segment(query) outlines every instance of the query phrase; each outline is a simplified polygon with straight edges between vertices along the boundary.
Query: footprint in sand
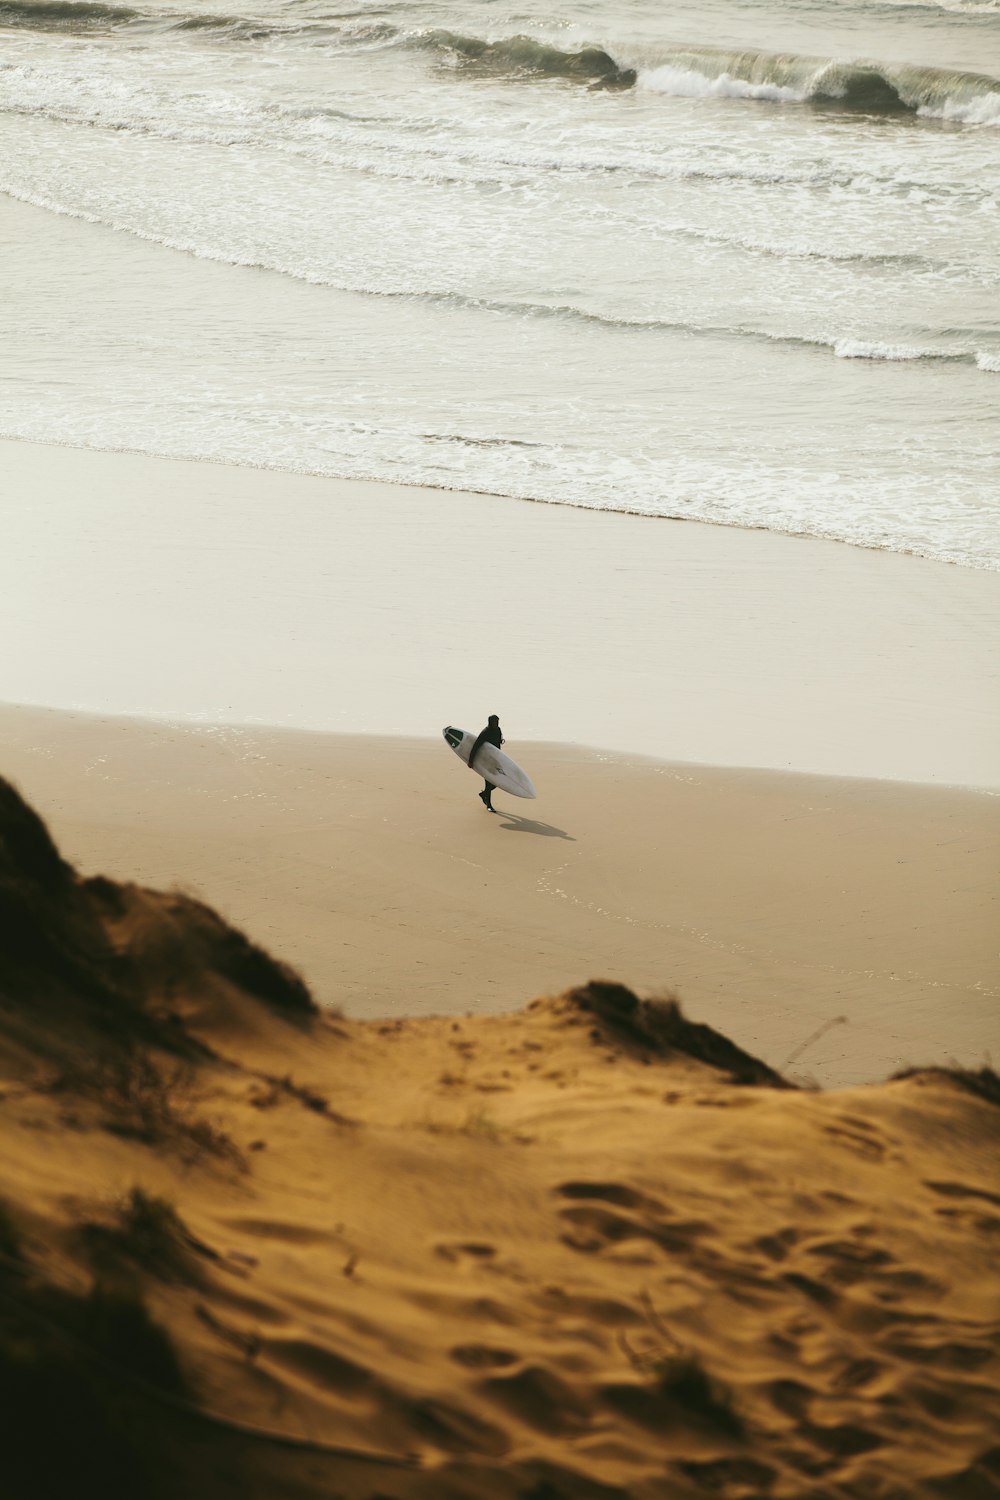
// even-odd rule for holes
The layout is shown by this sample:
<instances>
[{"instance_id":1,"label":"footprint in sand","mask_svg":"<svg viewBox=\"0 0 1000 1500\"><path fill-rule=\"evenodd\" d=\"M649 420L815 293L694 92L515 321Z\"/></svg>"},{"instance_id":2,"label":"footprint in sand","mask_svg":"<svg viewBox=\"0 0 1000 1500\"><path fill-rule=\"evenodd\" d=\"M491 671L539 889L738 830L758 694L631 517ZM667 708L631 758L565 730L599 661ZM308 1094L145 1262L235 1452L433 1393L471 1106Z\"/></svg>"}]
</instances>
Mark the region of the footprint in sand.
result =
<instances>
[{"instance_id":1,"label":"footprint in sand","mask_svg":"<svg viewBox=\"0 0 1000 1500\"><path fill-rule=\"evenodd\" d=\"M978 1205L983 1204L1000 1206L1000 1195L986 1190L951 1181L924 1180L923 1185L939 1196L956 1200L955 1206L939 1207L934 1210L936 1216L953 1224L956 1229L966 1230L970 1228L985 1234L995 1234L1000 1232L1000 1217L983 1211Z\"/></svg>"},{"instance_id":2,"label":"footprint in sand","mask_svg":"<svg viewBox=\"0 0 1000 1500\"><path fill-rule=\"evenodd\" d=\"M610 1203L617 1206L635 1210L645 1210L655 1212L664 1208L660 1200L647 1196L621 1183L571 1181L559 1185L555 1191L565 1198Z\"/></svg>"},{"instance_id":3,"label":"footprint in sand","mask_svg":"<svg viewBox=\"0 0 1000 1500\"><path fill-rule=\"evenodd\" d=\"M473 1344L456 1345L449 1352L450 1357L456 1362L470 1369L495 1369L508 1367L519 1362L520 1356L512 1350L483 1344Z\"/></svg>"},{"instance_id":4,"label":"footprint in sand","mask_svg":"<svg viewBox=\"0 0 1000 1500\"><path fill-rule=\"evenodd\" d=\"M761 1236L751 1242L748 1248L760 1251L773 1261L780 1262L787 1258L788 1253L799 1241L800 1235L794 1228L788 1227L771 1234Z\"/></svg>"},{"instance_id":5,"label":"footprint in sand","mask_svg":"<svg viewBox=\"0 0 1000 1500\"><path fill-rule=\"evenodd\" d=\"M489 1262L497 1255L496 1247L484 1242L442 1242L434 1246L434 1253L440 1258L453 1264Z\"/></svg>"},{"instance_id":6,"label":"footprint in sand","mask_svg":"<svg viewBox=\"0 0 1000 1500\"><path fill-rule=\"evenodd\" d=\"M985 1234L1000 1234L1000 1217L979 1213L970 1208L960 1207L941 1207L934 1210L936 1216L948 1222L956 1229L965 1232L970 1228Z\"/></svg>"},{"instance_id":7,"label":"footprint in sand","mask_svg":"<svg viewBox=\"0 0 1000 1500\"><path fill-rule=\"evenodd\" d=\"M933 1280L920 1270L899 1266L895 1256L870 1241L871 1226L859 1225L852 1230L852 1239L831 1239L809 1245L805 1253L826 1261L825 1279L840 1287L848 1287L867 1280L877 1282L876 1296L882 1301L898 1300L899 1296L919 1292L939 1294L946 1290L942 1282Z\"/></svg>"},{"instance_id":8,"label":"footprint in sand","mask_svg":"<svg viewBox=\"0 0 1000 1500\"><path fill-rule=\"evenodd\" d=\"M552 1370L540 1365L524 1367L512 1375L497 1375L482 1381L480 1388L482 1393L532 1428L553 1436L571 1435L587 1428L590 1419L591 1406L584 1396Z\"/></svg>"},{"instance_id":9,"label":"footprint in sand","mask_svg":"<svg viewBox=\"0 0 1000 1500\"><path fill-rule=\"evenodd\" d=\"M828 1274L841 1284L847 1285L863 1278L866 1274L894 1263L894 1256L875 1245L839 1239L825 1241L809 1245L806 1251L808 1255L822 1258L830 1263Z\"/></svg>"},{"instance_id":10,"label":"footprint in sand","mask_svg":"<svg viewBox=\"0 0 1000 1500\"><path fill-rule=\"evenodd\" d=\"M994 1351L987 1342L977 1343L945 1338L928 1338L926 1329L915 1328L911 1330L897 1330L884 1341L884 1348L891 1355L914 1363L936 1367L949 1372L974 1372L995 1358Z\"/></svg>"},{"instance_id":11,"label":"footprint in sand","mask_svg":"<svg viewBox=\"0 0 1000 1500\"><path fill-rule=\"evenodd\" d=\"M559 1216L570 1228L559 1238L569 1247L583 1253L597 1253L611 1246L632 1239L645 1238L645 1231L631 1219L600 1207L587 1205L579 1207L560 1210Z\"/></svg>"},{"instance_id":12,"label":"footprint in sand","mask_svg":"<svg viewBox=\"0 0 1000 1500\"><path fill-rule=\"evenodd\" d=\"M885 1144L866 1122L855 1117L845 1115L839 1117L837 1123L823 1126L824 1133L836 1143L869 1160L881 1161L886 1157L887 1148Z\"/></svg>"},{"instance_id":13,"label":"footprint in sand","mask_svg":"<svg viewBox=\"0 0 1000 1500\"><path fill-rule=\"evenodd\" d=\"M223 1221L227 1229L263 1239L287 1244L306 1245L344 1245L343 1235L339 1233L281 1221L246 1217L233 1217Z\"/></svg>"},{"instance_id":14,"label":"footprint in sand","mask_svg":"<svg viewBox=\"0 0 1000 1500\"><path fill-rule=\"evenodd\" d=\"M711 1225L702 1221L671 1221L669 1211L663 1203L618 1183L591 1183L575 1181L563 1184L554 1191L579 1202L578 1206L559 1209L559 1216L569 1229L561 1237L563 1243L582 1253L597 1253L630 1240L644 1240L671 1255L689 1250L699 1237L711 1230Z\"/></svg>"}]
</instances>

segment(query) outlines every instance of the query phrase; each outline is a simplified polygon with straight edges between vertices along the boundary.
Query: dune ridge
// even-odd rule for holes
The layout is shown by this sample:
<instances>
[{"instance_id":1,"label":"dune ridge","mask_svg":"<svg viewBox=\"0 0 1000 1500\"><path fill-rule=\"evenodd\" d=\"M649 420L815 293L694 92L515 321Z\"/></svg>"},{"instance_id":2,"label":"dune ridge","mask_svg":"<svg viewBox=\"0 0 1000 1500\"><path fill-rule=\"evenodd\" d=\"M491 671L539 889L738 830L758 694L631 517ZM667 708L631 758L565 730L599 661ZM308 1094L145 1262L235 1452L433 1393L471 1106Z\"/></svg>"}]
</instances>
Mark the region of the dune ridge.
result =
<instances>
[{"instance_id":1,"label":"dune ridge","mask_svg":"<svg viewBox=\"0 0 1000 1500\"><path fill-rule=\"evenodd\" d=\"M825 1500L990 1496L1000 1490L1000 1298L998 1284L1000 1082L989 1069L920 1068L880 1085L821 1093L796 1087L713 1029L688 1020L672 995L642 999L614 981L593 981L510 1014L357 1022L318 1007L297 975L192 897L77 874L14 787L0 781L0 1391L8 1419L4 1494L18 1500L82 1491L107 1496L335 1496L350 1500L671 1500L704 1495Z\"/></svg>"}]
</instances>

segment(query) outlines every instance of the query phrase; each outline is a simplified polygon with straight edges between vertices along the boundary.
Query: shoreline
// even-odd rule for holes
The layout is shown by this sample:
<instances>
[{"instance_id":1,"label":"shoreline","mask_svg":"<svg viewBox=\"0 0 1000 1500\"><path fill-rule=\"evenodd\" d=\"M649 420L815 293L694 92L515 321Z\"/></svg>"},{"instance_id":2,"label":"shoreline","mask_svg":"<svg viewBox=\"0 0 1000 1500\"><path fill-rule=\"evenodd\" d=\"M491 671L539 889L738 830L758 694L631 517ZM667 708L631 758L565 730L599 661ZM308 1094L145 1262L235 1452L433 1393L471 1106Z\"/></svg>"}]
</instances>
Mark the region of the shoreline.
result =
<instances>
[{"instance_id":1,"label":"shoreline","mask_svg":"<svg viewBox=\"0 0 1000 1500\"><path fill-rule=\"evenodd\" d=\"M1000 786L1000 590L992 572L792 535L691 521L643 525L648 517L498 497L3 440L0 455L15 497L0 572L0 629L18 644L0 681L0 699L100 713L374 735L421 735L498 710L512 740L598 746L660 760L984 788Z\"/></svg>"},{"instance_id":2,"label":"shoreline","mask_svg":"<svg viewBox=\"0 0 1000 1500\"><path fill-rule=\"evenodd\" d=\"M65 855L85 873L194 894L303 975L319 1002L360 1018L507 1013L536 995L606 977L650 995L676 989L685 1008L773 1066L828 1087L873 1082L902 1067L950 1058L974 1068L999 1050L994 920L1000 801L979 791L661 763L549 743L517 747L539 788L539 801L521 804L499 794L500 817L487 818L476 799L478 784L439 741L152 723L0 706L0 768L45 818Z\"/></svg>"},{"instance_id":3,"label":"shoreline","mask_svg":"<svg viewBox=\"0 0 1000 1500\"><path fill-rule=\"evenodd\" d=\"M335 486L384 487L402 490L417 490L433 495L459 495L533 506L556 506L590 514L619 516L641 521L675 523L741 533L758 533L792 540L856 549L863 552L907 558L937 566L973 572L1000 573L1000 561L937 557L908 548L804 531L775 528L759 523L720 520L709 517L662 513L614 507L603 508L568 499L549 499L543 496L510 494L497 490L479 489L472 486L392 481L259 462L251 459L237 460L201 454L175 455L143 448L96 445L51 438L43 439L0 434L0 452L5 444L47 449L68 449L75 452L128 457L180 464L290 476L327 482Z\"/></svg>"}]
</instances>

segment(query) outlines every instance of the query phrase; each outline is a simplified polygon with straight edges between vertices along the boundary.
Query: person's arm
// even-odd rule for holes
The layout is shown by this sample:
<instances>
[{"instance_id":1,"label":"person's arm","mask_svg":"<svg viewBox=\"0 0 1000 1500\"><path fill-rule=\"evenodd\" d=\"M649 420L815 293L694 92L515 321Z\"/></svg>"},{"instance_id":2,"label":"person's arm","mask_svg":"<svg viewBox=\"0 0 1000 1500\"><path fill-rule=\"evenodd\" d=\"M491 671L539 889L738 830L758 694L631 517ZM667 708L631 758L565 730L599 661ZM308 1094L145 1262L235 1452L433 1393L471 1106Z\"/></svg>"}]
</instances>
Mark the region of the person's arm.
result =
<instances>
[{"instance_id":1,"label":"person's arm","mask_svg":"<svg viewBox=\"0 0 1000 1500\"><path fill-rule=\"evenodd\" d=\"M487 742L488 728L480 732L470 752L468 764L471 769L474 769L474 762L483 744Z\"/></svg>"}]
</instances>

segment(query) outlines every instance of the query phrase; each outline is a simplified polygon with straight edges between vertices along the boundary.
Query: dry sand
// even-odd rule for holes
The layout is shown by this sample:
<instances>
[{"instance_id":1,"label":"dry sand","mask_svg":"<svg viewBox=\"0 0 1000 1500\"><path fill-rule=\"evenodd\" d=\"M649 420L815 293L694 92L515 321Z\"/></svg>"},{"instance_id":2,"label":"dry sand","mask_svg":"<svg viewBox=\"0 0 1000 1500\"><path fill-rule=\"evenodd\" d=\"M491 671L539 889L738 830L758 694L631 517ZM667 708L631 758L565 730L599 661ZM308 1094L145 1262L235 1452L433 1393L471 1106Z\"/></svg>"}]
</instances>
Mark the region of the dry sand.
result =
<instances>
[{"instance_id":1,"label":"dry sand","mask_svg":"<svg viewBox=\"0 0 1000 1500\"><path fill-rule=\"evenodd\" d=\"M1000 1484L999 1078L928 1071L891 1084L819 1094L792 1090L721 1036L613 986L592 986L509 1014L364 1023L315 1014L301 985L191 899L73 877L31 816L0 783L0 1397L4 1403L4 1500L43 1500L72 1493L112 1500L278 1500L987 1500Z\"/></svg>"},{"instance_id":2,"label":"dry sand","mask_svg":"<svg viewBox=\"0 0 1000 1500\"><path fill-rule=\"evenodd\" d=\"M647 993L674 986L692 1011L774 1064L833 1086L880 1079L899 1066L953 1059L972 1067L1000 1054L996 911L1000 798L985 792L671 765L569 747L532 745L522 753L542 793L535 804L497 795L502 815L489 818L476 798L478 783L439 740L377 739L155 724L24 709L0 711L0 764L51 822L62 847L88 872L193 890L302 971L320 1002L362 1018L515 1009L534 994L608 975ZM844 1017L799 1053L815 1031Z\"/></svg>"}]
</instances>

